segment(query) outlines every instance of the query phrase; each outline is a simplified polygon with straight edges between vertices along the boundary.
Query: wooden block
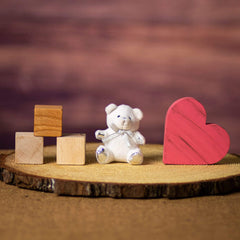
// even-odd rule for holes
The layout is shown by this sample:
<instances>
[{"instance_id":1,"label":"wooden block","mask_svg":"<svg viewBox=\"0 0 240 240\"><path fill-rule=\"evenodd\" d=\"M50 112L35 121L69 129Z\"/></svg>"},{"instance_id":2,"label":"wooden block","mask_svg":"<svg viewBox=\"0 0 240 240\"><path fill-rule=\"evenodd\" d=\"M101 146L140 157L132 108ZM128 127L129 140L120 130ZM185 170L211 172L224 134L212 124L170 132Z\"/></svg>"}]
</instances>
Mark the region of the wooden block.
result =
<instances>
[{"instance_id":1,"label":"wooden block","mask_svg":"<svg viewBox=\"0 0 240 240\"><path fill-rule=\"evenodd\" d=\"M35 105L34 112L34 136L53 137L57 137L62 136L62 106L56 105Z\"/></svg>"},{"instance_id":2,"label":"wooden block","mask_svg":"<svg viewBox=\"0 0 240 240\"><path fill-rule=\"evenodd\" d=\"M59 137L57 139L57 164L82 165L86 164L85 163L85 153L86 139L86 135L84 134L72 134L70 135Z\"/></svg>"},{"instance_id":3,"label":"wooden block","mask_svg":"<svg viewBox=\"0 0 240 240\"><path fill-rule=\"evenodd\" d=\"M196 165L213 164L219 161L227 154L230 144L230 139L228 133L222 128L216 124L206 124L206 119L207 115L205 110L201 103L190 97L185 97L174 102L170 107L166 115L164 139L164 143L163 162L166 164L177 164Z\"/></svg>"},{"instance_id":4,"label":"wooden block","mask_svg":"<svg viewBox=\"0 0 240 240\"><path fill-rule=\"evenodd\" d=\"M15 161L16 163L27 164L43 164L43 137L38 137L34 136L33 132L16 132L15 137Z\"/></svg>"}]
</instances>

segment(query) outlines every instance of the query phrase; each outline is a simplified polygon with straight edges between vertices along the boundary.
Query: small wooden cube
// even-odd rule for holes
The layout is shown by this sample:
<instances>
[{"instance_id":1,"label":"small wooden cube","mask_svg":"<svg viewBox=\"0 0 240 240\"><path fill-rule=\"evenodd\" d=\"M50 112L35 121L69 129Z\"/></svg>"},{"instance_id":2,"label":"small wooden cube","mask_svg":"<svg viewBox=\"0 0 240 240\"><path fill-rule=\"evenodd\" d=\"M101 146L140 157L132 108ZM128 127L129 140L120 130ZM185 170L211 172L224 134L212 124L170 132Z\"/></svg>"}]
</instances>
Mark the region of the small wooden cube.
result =
<instances>
[{"instance_id":1,"label":"small wooden cube","mask_svg":"<svg viewBox=\"0 0 240 240\"><path fill-rule=\"evenodd\" d=\"M69 135L60 137L57 138L57 164L80 165L84 165L85 163L85 153L86 139L86 135L84 134L73 134Z\"/></svg>"},{"instance_id":2,"label":"small wooden cube","mask_svg":"<svg viewBox=\"0 0 240 240\"><path fill-rule=\"evenodd\" d=\"M15 161L16 163L27 164L43 164L43 137L36 137L33 132L16 132L15 137Z\"/></svg>"},{"instance_id":3,"label":"small wooden cube","mask_svg":"<svg viewBox=\"0 0 240 240\"><path fill-rule=\"evenodd\" d=\"M62 106L56 105L35 105L34 112L34 136L53 137L57 137L62 136Z\"/></svg>"}]
</instances>

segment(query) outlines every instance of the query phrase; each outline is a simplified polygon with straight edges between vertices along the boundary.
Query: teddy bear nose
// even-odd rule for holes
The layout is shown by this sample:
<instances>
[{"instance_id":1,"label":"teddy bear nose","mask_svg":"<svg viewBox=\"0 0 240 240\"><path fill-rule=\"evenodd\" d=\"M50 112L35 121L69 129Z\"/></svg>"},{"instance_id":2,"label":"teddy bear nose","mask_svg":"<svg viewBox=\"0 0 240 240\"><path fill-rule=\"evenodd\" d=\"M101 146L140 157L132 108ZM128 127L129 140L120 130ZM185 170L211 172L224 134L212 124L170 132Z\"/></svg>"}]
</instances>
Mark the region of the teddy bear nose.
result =
<instances>
[{"instance_id":1,"label":"teddy bear nose","mask_svg":"<svg viewBox=\"0 0 240 240\"><path fill-rule=\"evenodd\" d=\"M122 117L122 123L123 125L128 124L128 118L126 117Z\"/></svg>"}]
</instances>

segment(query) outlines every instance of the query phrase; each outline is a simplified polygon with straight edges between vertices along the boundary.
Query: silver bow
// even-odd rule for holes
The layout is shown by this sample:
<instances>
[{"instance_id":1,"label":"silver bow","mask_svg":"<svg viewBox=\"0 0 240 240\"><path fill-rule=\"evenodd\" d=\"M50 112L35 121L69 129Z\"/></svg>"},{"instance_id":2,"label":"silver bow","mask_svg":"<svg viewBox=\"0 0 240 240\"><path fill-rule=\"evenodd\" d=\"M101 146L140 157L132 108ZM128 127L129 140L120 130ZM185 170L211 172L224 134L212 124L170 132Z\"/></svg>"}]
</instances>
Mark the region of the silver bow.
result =
<instances>
[{"instance_id":1,"label":"silver bow","mask_svg":"<svg viewBox=\"0 0 240 240\"><path fill-rule=\"evenodd\" d=\"M127 142L128 147L130 148L132 145L130 141L131 138L133 141L133 133L130 131L122 130L118 130L118 131L102 139L102 141L104 144L109 141L117 137L122 136L127 136L126 140ZM135 140L134 143L136 144Z\"/></svg>"}]
</instances>

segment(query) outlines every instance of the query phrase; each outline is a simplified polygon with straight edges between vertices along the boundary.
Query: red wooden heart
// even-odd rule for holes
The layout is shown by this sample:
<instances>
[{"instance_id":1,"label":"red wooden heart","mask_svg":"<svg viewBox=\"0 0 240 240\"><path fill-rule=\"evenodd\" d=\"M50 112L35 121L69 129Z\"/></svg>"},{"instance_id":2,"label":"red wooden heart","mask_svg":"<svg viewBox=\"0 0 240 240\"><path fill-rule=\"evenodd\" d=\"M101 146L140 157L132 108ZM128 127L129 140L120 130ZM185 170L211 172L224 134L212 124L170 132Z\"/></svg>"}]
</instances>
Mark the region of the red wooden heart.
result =
<instances>
[{"instance_id":1,"label":"red wooden heart","mask_svg":"<svg viewBox=\"0 0 240 240\"><path fill-rule=\"evenodd\" d=\"M190 97L186 97L178 100L173 103L168 110L166 117L165 124L163 162L166 164L183 164L194 165L213 164L221 160L225 156L229 149L230 143L230 139L228 133L221 127L215 124L206 124L206 112L203 106L196 100Z\"/></svg>"}]
</instances>

